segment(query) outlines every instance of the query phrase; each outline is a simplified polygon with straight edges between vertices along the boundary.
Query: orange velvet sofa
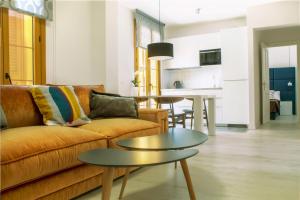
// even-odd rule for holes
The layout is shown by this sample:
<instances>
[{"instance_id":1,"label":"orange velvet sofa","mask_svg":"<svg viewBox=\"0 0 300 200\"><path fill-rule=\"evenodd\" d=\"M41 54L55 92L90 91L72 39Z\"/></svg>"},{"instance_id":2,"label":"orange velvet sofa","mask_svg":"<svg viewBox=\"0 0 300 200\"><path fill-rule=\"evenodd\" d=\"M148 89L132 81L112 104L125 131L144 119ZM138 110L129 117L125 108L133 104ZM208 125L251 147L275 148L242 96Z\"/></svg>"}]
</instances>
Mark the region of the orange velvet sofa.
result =
<instances>
[{"instance_id":1,"label":"orange velvet sofa","mask_svg":"<svg viewBox=\"0 0 300 200\"><path fill-rule=\"evenodd\" d=\"M92 149L99 148L116 147L116 142L121 139L142 136L158 134L166 132L168 128L167 111L156 109L139 109L139 119L119 118L95 120L88 124L79 127L47 126L43 125L41 115L33 100L29 91L30 86L6 86L0 85L0 100L8 122L8 129L2 130L0 135L1 145L1 200L34 199L71 199L97 187L101 186L103 168L84 164L77 160L79 153ZM86 114L90 113L89 102L89 95L92 89L103 92L105 87L101 86L74 86L75 91L79 99L81 105ZM124 169L119 169L115 175L116 178L124 175Z\"/></svg>"}]
</instances>

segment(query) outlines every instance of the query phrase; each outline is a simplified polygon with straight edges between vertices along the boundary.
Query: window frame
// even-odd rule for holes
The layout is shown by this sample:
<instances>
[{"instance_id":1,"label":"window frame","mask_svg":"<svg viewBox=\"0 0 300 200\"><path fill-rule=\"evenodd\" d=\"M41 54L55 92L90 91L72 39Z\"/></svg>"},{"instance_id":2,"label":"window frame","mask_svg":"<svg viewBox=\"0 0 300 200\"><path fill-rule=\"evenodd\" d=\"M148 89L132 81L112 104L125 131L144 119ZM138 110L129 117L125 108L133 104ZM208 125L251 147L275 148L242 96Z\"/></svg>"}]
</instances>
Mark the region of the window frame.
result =
<instances>
[{"instance_id":1,"label":"window frame","mask_svg":"<svg viewBox=\"0 0 300 200\"><path fill-rule=\"evenodd\" d=\"M33 84L40 84L38 85L46 84L46 27L46 23L45 19L41 19L37 17L33 16L34 24L34 28L33 33L34 37L33 39L34 51L33 62L34 80ZM0 40L1 40L0 44L1 48L0 61L0 72L1 76L0 80L0 84L10 84L9 80L5 76L6 73L9 73L9 13L9 8L0 8Z\"/></svg>"}]
</instances>

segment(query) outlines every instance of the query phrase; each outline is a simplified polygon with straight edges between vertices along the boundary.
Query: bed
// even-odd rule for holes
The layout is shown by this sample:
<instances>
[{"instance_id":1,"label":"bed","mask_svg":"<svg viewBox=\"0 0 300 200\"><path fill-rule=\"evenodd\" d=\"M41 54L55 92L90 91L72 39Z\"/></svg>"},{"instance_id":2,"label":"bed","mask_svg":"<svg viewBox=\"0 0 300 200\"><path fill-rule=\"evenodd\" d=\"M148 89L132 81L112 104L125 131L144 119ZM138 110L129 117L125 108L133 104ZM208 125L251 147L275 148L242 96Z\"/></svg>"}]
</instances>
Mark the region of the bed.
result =
<instances>
[{"instance_id":1,"label":"bed","mask_svg":"<svg viewBox=\"0 0 300 200\"><path fill-rule=\"evenodd\" d=\"M280 114L280 91L278 91L270 90L269 96L270 100L270 118L271 120L275 120Z\"/></svg>"}]
</instances>

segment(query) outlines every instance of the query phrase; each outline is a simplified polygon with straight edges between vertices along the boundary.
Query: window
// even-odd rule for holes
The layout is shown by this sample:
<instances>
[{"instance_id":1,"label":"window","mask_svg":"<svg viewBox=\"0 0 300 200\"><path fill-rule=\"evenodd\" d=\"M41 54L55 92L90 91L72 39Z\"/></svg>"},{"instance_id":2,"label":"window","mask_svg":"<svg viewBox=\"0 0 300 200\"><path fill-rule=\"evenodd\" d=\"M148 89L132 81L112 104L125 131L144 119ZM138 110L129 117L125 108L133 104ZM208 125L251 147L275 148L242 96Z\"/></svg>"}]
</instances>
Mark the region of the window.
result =
<instances>
[{"instance_id":1,"label":"window","mask_svg":"<svg viewBox=\"0 0 300 200\"><path fill-rule=\"evenodd\" d=\"M140 47L136 47L136 67L135 67L137 74L136 72L139 83L139 96L143 96L160 95L160 65L159 61L153 61L148 59L147 56L147 49L142 48ZM147 103L141 104L145 107L146 106L150 107L155 106L155 103L151 101L146 104Z\"/></svg>"},{"instance_id":2,"label":"window","mask_svg":"<svg viewBox=\"0 0 300 200\"><path fill-rule=\"evenodd\" d=\"M158 42L163 40L164 24L148 15L136 9L135 15L134 28L135 54L135 75L138 80L139 84L139 96L151 96L160 95L160 62L158 61L149 60L147 54L147 45L151 43ZM139 106L145 106L149 107L155 106L154 100L149 102L143 104Z\"/></svg>"},{"instance_id":3,"label":"window","mask_svg":"<svg viewBox=\"0 0 300 200\"><path fill-rule=\"evenodd\" d=\"M1 38L1 84L31 85L34 84L45 84L45 20L25 14L20 13L6 8L0 8Z\"/></svg>"},{"instance_id":4,"label":"window","mask_svg":"<svg viewBox=\"0 0 300 200\"><path fill-rule=\"evenodd\" d=\"M33 54L34 49L33 42L33 17L31 16L20 14L14 11L9 10L9 73L13 84L19 84L28 85L33 84L34 77L33 72L33 59L34 61Z\"/></svg>"}]
</instances>

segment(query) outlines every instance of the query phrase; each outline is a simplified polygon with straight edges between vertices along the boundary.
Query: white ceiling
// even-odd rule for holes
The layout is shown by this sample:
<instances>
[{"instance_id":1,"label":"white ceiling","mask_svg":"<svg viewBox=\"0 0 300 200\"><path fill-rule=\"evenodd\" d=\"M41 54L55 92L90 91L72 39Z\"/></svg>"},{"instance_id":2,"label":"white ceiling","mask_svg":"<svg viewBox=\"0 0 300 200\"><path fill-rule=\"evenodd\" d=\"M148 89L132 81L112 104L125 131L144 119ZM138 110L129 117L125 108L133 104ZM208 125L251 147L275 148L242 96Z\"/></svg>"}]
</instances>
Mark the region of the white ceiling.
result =
<instances>
[{"instance_id":1,"label":"white ceiling","mask_svg":"<svg viewBox=\"0 0 300 200\"><path fill-rule=\"evenodd\" d=\"M227 19L245 16L246 14L247 8L256 5L268 3L281 0L161 0L161 21L168 25L185 24L217 20ZM139 9L153 17L158 18L158 10L159 0L119 0L123 5L131 9ZM200 14L196 14L196 9L201 8Z\"/></svg>"}]
</instances>

